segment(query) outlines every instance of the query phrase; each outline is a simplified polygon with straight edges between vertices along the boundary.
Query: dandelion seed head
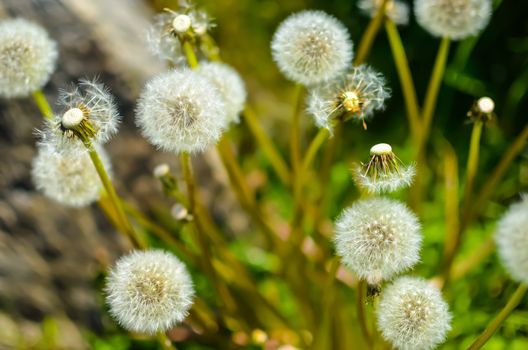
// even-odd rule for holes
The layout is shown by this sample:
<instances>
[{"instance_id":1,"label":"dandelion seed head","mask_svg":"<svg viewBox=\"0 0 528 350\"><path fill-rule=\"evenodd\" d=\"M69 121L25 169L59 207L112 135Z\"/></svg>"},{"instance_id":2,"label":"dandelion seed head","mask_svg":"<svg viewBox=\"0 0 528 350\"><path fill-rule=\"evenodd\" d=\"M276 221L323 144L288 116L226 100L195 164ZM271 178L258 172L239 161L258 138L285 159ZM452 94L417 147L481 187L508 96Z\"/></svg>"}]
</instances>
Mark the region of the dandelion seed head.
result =
<instances>
[{"instance_id":1,"label":"dandelion seed head","mask_svg":"<svg viewBox=\"0 0 528 350\"><path fill-rule=\"evenodd\" d=\"M507 271L515 281L522 283L528 283L528 196L525 195L521 202L511 205L498 222L496 232L494 237L497 245L497 250L500 260Z\"/></svg>"},{"instance_id":2,"label":"dandelion seed head","mask_svg":"<svg viewBox=\"0 0 528 350\"><path fill-rule=\"evenodd\" d=\"M386 143L380 143L371 147L370 152L370 158L368 162L363 164L357 165L352 170L355 183L358 187L371 193L393 192L402 188L409 187L412 183L416 172L414 164L405 166L392 151L392 147Z\"/></svg>"},{"instance_id":3,"label":"dandelion seed head","mask_svg":"<svg viewBox=\"0 0 528 350\"><path fill-rule=\"evenodd\" d=\"M344 210L336 221L334 241L337 253L342 259L343 263L352 269L361 279L365 279L370 285L377 285L383 280L387 280L415 265L419 260L419 253L422 239L420 231L420 225L416 216L402 203L384 198L372 198L355 202L352 206Z\"/></svg>"},{"instance_id":4,"label":"dandelion seed head","mask_svg":"<svg viewBox=\"0 0 528 350\"><path fill-rule=\"evenodd\" d=\"M179 66L185 62L185 57L183 53L180 41L177 35L172 34L172 30L173 22L175 19L171 13L161 13L155 17L147 32L147 41L149 50L152 54L161 59L170 61Z\"/></svg>"},{"instance_id":5,"label":"dandelion seed head","mask_svg":"<svg viewBox=\"0 0 528 350\"><path fill-rule=\"evenodd\" d=\"M91 139L97 143L104 144L117 132L121 117L118 112L114 97L104 85L94 80L81 79L79 84L73 86L67 90L61 90L59 94L58 103L63 112L55 116L47 125L46 130L42 133L44 138L43 142L54 143L56 147L61 146L66 148L73 144L80 144L83 138Z\"/></svg>"},{"instance_id":6,"label":"dandelion seed head","mask_svg":"<svg viewBox=\"0 0 528 350\"><path fill-rule=\"evenodd\" d=\"M37 154L33 160L32 165L32 179L38 190L42 192L45 196L54 200L64 205L74 207L84 207L98 200L103 187L99 177L86 149L83 145L72 146L67 148L57 148L52 145L45 143L40 143L37 148ZM94 145L101 159L106 170L111 174L111 165L108 156L102 147Z\"/></svg>"},{"instance_id":7,"label":"dandelion seed head","mask_svg":"<svg viewBox=\"0 0 528 350\"><path fill-rule=\"evenodd\" d=\"M378 307L376 311L378 328L386 340L399 350L427 350L434 349L445 340L447 334L451 328L451 317L447 304L443 299L439 290L423 279L411 277L400 277L382 291Z\"/></svg>"},{"instance_id":8,"label":"dandelion seed head","mask_svg":"<svg viewBox=\"0 0 528 350\"><path fill-rule=\"evenodd\" d=\"M57 43L51 39L46 31L40 26L24 19L11 19L0 22L0 96L5 98L24 97L41 88L47 83L56 66L58 55Z\"/></svg>"},{"instance_id":9,"label":"dandelion seed head","mask_svg":"<svg viewBox=\"0 0 528 350\"><path fill-rule=\"evenodd\" d=\"M206 62L201 64L200 65L198 71L210 81L219 92L224 101L226 113L228 123L233 122L239 122L239 113L243 110L246 100L246 90L243 82L238 73L231 67L229 65L215 62Z\"/></svg>"},{"instance_id":10,"label":"dandelion seed head","mask_svg":"<svg viewBox=\"0 0 528 350\"><path fill-rule=\"evenodd\" d=\"M331 79L337 76L349 66L353 56L353 45L346 27L335 18L321 11L303 11L292 15L281 23L274 35L271 44L273 57L282 73L290 80L306 85L311 85Z\"/></svg>"},{"instance_id":11,"label":"dandelion seed head","mask_svg":"<svg viewBox=\"0 0 528 350\"><path fill-rule=\"evenodd\" d=\"M212 83L198 72L187 69L177 69L157 76L150 80L146 85L139 99L136 116L136 123L141 129L144 136L154 145L164 150L177 153L184 152L201 152L218 141L226 125L227 121L225 105L222 97Z\"/></svg>"},{"instance_id":12,"label":"dandelion seed head","mask_svg":"<svg viewBox=\"0 0 528 350\"><path fill-rule=\"evenodd\" d=\"M385 100L390 97L391 91L386 85L385 79L382 74L378 72L366 65L360 65L351 69L346 75L312 87L309 91L307 106L307 111L313 116L317 126L326 128L332 131L334 123L339 120L344 121L352 119L362 123L371 118L375 111L383 110L385 107Z\"/></svg>"},{"instance_id":13,"label":"dandelion seed head","mask_svg":"<svg viewBox=\"0 0 528 350\"><path fill-rule=\"evenodd\" d=\"M456 40L460 40L470 36L476 35L486 27L490 19L492 11L491 0L415 0L414 5L415 14L417 21L420 25L434 36L441 37L447 37Z\"/></svg>"},{"instance_id":14,"label":"dandelion seed head","mask_svg":"<svg viewBox=\"0 0 528 350\"><path fill-rule=\"evenodd\" d=\"M389 0L386 6L385 12L388 18L389 18L395 23L399 25L407 25L409 21L409 5L403 1L393 0ZM365 14L373 18L381 5L383 1L381 0L359 0L358 4L358 8Z\"/></svg>"},{"instance_id":15,"label":"dandelion seed head","mask_svg":"<svg viewBox=\"0 0 528 350\"><path fill-rule=\"evenodd\" d=\"M135 251L120 258L111 270L105 285L106 301L110 308L110 312L122 327L130 331L151 334L168 330L178 323L184 320L193 302L194 291L191 278L184 265L172 254L159 250L149 250L145 251Z\"/></svg>"}]
</instances>

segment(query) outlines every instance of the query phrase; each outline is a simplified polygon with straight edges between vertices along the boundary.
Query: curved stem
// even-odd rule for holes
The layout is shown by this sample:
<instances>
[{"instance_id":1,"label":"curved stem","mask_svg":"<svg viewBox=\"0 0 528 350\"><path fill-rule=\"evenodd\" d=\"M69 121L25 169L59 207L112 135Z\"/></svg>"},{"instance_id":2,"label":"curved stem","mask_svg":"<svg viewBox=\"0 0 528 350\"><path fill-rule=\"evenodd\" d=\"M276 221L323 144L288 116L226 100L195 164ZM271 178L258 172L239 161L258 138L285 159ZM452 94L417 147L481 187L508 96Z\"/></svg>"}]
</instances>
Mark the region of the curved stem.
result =
<instances>
[{"instance_id":1,"label":"curved stem","mask_svg":"<svg viewBox=\"0 0 528 350\"><path fill-rule=\"evenodd\" d=\"M175 346L173 345L171 340L170 340L165 332L160 332L157 334L157 338L159 343L164 350L177 350Z\"/></svg>"},{"instance_id":2,"label":"curved stem","mask_svg":"<svg viewBox=\"0 0 528 350\"><path fill-rule=\"evenodd\" d=\"M290 175L290 171L285 161L276 148L259 123L255 114L251 108L246 107L243 113L243 117L247 124L249 129L255 137L262 148L262 150L270 162L271 166L284 184L289 184L291 180Z\"/></svg>"},{"instance_id":3,"label":"curved stem","mask_svg":"<svg viewBox=\"0 0 528 350\"><path fill-rule=\"evenodd\" d=\"M306 173L309 169L314 159L317 152L323 144L326 139L327 139L329 135L329 131L325 128L321 128L311 142L303 159L301 168L303 173Z\"/></svg>"},{"instance_id":4,"label":"curved stem","mask_svg":"<svg viewBox=\"0 0 528 350\"><path fill-rule=\"evenodd\" d=\"M88 150L89 155L110 200L111 201L118 219L125 233L128 237L135 248L143 249L146 248L146 244L139 237L133 228L126 215L121 204L121 200L117 194L112 182L109 177L99 156L99 155L93 146L90 140L83 140L84 143Z\"/></svg>"},{"instance_id":5,"label":"curved stem","mask_svg":"<svg viewBox=\"0 0 528 350\"><path fill-rule=\"evenodd\" d=\"M502 325L503 323L509 316L515 308L519 305L528 289L528 285L521 284L510 298L508 302L495 318L491 321L484 331L468 348L468 350L474 350L481 349L484 345Z\"/></svg>"},{"instance_id":6,"label":"curved stem","mask_svg":"<svg viewBox=\"0 0 528 350\"><path fill-rule=\"evenodd\" d=\"M340 265L339 257L334 256L331 260L326 282L325 283L321 300L322 311L321 309L322 317L316 338L313 345L313 349L331 349L333 344L331 335L332 331L332 322L333 308L336 290L335 277Z\"/></svg>"},{"instance_id":7,"label":"curved stem","mask_svg":"<svg viewBox=\"0 0 528 350\"><path fill-rule=\"evenodd\" d=\"M296 178L299 174L300 168L301 152L301 148L300 144L301 140L300 133L301 135L300 126L300 118L301 114L303 90L303 85L297 84L294 89L293 108L291 120L290 133L290 161L292 169L293 185L295 189Z\"/></svg>"},{"instance_id":8,"label":"curved stem","mask_svg":"<svg viewBox=\"0 0 528 350\"><path fill-rule=\"evenodd\" d=\"M421 139L422 139L421 130L420 112L414 84L411 74L406 54L399 34L396 26L389 18L385 22L385 27L398 73L407 111L407 115L414 144L418 147Z\"/></svg>"},{"instance_id":9,"label":"curved stem","mask_svg":"<svg viewBox=\"0 0 528 350\"><path fill-rule=\"evenodd\" d=\"M364 32L360 42L358 48L356 56L354 60L354 65L359 65L363 63L366 59L368 55L385 17L386 8L389 1L387 0L383 0L379 6L374 17L370 21L365 32Z\"/></svg>"},{"instance_id":10,"label":"curved stem","mask_svg":"<svg viewBox=\"0 0 528 350\"><path fill-rule=\"evenodd\" d=\"M53 117L53 112L49 104L42 91L40 89L33 92L32 96L38 108L42 114L46 119L51 120Z\"/></svg>"}]
</instances>

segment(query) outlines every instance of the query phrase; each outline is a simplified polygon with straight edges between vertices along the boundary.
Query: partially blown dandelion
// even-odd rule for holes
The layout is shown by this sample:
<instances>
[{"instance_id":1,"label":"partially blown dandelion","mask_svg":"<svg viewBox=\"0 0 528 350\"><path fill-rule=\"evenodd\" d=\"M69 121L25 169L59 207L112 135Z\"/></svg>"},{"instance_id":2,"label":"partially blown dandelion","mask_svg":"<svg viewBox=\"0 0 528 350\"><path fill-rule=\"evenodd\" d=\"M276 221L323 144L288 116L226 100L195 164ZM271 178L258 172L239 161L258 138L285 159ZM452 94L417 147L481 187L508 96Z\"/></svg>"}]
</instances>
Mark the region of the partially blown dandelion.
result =
<instances>
[{"instance_id":1,"label":"partially blown dandelion","mask_svg":"<svg viewBox=\"0 0 528 350\"><path fill-rule=\"evenodd\" d=\"M47 83L56 66L58 54L56 42L51 39L48 34L43 28L36 24L23 19L14 19L0 22L0 96L8 98L15 97L24 97L41 88Z\"/></svg>"},{"instance_id":2,"label":"partially blown dandelion","mask_svg":"<svg viewBox=\"0 0 528 350\"><path fill-rule=\"evenodd\" d=\"M109 274L105 288L107 305L108 303L111 313L121 326L130 331L151 334L168 330L176 324L184 320L191 306L194 293L191 279L183 263L171 254L160 250L151 250L147 251L135 251L119 259Z\"/></svg>"},{"instance_id":3,"label":"partially blown dandelion","mask_svg":"<svg viewBox=\"0 0 528 350\"><path fill-rule=\"evenodd\" d=\"M161 59L165 59L171 61L176 64L180 64L186 61L182 51L181 40L192 40L207 33L213 24L210 18L206 12L189 7L184 7L178 11L168 10L156 16L147 33L147 39L150 51Z\"/></svg>"},{"instance_id":4,"label":"partially blown dandelion","mask_svg":"<svg viewBox=\"0 0 528 350\"><path fill-rule=\"evenodd\" d=\"M407 25L409 21L409 6L404 2L396 0L389 0L386 6L385 11L387 17L391 19L395 23L401 25ZM372 17L374 17L384 0L359 0L358 5L359 9L366 14Z\"/></svg>"},{"instance_id":5,"label":"partially blown dandelion","mask_svg":"<svg viewBox=\"0 0 528 350\"><path fill-rule=\"evenodd\" d=\"M528 196L525 195L521 202L513 204L510 207L498 222L495 236L495 240L497 245L498 254L504 266L513 279L522 283L528 283Z\"/></svg>"},{"instance_id":6,"label":"partially blown dandelion","mask_svg":"<svg viewBox=\"0 0 528 350\"><path fill-rule=\"evenodd\" d=\"M392 147L385 143L373 145L370 151L370 159L367 163L356 166L353 170L353 177L357 186L365 190L370 193L393 192L401 188L410 186L412 182L416 172L414 165L405 166L392 151Z\"/></svg>"},{"instance_id":7,"label":"partially blown dandelion","mask_svg":"<svg viewBox=\"0 0 528 350\"><path fill-rule=\"evenodd\" d=\"M272 40L272 49L273 57L282 73L290 80L306 85L312 85L335 77L350 65L353 55L353 46L347 30L343 24L333 17L321 11L302 11L287 18L277 29Z\"/></svg>"},{"instance_id":8,"label":"partially blown dandelion","mask_svg":"<svg viewBox=\"0 0 528 350\"><path fill-rule=\"evenodd\" d=\"M246 99L246 92L244 84L238 73L231 67L229 65L216 62L208 62L200 64L198 71L208 79L215 87L223 98L225 106L226 114L229 122L239 122L239 113L243 110Z\"/></svg>"},{"instance_id":9,"label":"partially blown dandelion","mask_svg":"<svg viewBox=\"0 0 528 350\"><path fill-rule=\"evenodd\" d=\"M417 21L420 25L434 36L450 38L454 40L460 40L477 34L486 27L490 19L492 9L491 0L414 0L414 8Z\"/></svg>"},{"instance_id":10,"label":"partially blown dandelion","mask_svg":"<svg viewBox=\"0 0 528 350\"><path fill-rule=\"evenodd\" d=\"M334 240L337 253L342 259L343 263L352 269L361 279L365 279L371 286L376 286L383 280L391 279L395 275L408 269L418 262L422 238L420 232L420 225L415 215L402 203L384 198L373 198L359 201L342 212L336 222Z\"/></svg>"},{"instance_id":11,"label":"partially blown dandelion","mask_svg":"<svg viewBox=\"0 0 528 350\"><path fill-rule=\"evenodd\" d=\"M225 105L222 97L212 83L198 72L187 69L180 69L159 75L148 82L139 99L136 117L137 124L141 127L143 135L154 145L164 150L177 153L184 152L198 152L204 150L218 141L227 123Z\"/></svg>"},{"instance_id":12,"label":"partially blown dandelion","mask_svg":"<svg viewBox=\"0 0 528 350\"><path fill-rule=\"evenodd\" d=\"M64 205L75 207L81 207L89 205L99 199L103 186L86 149L81 145L72 145L71 147L58 149L48 143L43 143L38 146L37 150L38 152L32 163L32 178L37 188L46 196ZM95 146L107 171L110 172L111 168L110 162L106 153L102 147Z\"/></svg>"},{"instance_id":13,"label":"partially blown dandelion","mask_svg":"<svg viewBox=\"0 0 528 350\"><path fill-rule=\"evenodd\" d=\"M366 129L366 120L372 116L375 111L384 109L385 105L385 100L390 97L390 90L386 85L384 76L365 64L351 69L346 75L316 86L311 89L309 93L307 110L314 118L317 125L332 130L334 124L338 121L346 121L351 119L360 121Z\"/></svg>"},{"instance_id":14,"label":"partially blown dandelion","mask_svg":"<svg viewBox=\"0 0 528 350\"><path fill-rule=\"evenodd\" d=\"M387 340L396 348L400 350L431 350L444 341L447 333L451 328L451 317L447 304L443 299L438 289L431 285L423 279L410 277L401 277L383 290L377 309L377 319L378 327L383 336Z\"/></svg>"}]
</instances>

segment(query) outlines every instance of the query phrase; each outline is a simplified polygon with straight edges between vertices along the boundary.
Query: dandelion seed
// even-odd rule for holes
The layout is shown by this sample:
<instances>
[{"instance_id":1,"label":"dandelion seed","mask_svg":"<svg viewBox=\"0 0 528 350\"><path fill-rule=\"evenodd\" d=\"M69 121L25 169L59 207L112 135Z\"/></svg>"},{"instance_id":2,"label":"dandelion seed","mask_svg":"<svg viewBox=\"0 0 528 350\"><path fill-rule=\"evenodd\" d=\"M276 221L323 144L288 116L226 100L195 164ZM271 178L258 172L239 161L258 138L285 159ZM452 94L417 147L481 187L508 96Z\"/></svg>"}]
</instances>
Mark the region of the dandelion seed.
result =
<instances>
[{"instance_id":1,"label":"dandelion seed","mask_svg":"<svg viewBox=\"0 0 528 350\"><path fill-rule=\"evenodd\" d=\"M376 313L378 327L384 338L399 350L426 350L433 349L445 340L446 335L451 328L451 316L449 312L447 303L443 300L439 290L431 285L423 279L410 277L400 277L393 283L385 288L382 292Z\"/></svg>"},{"instance_id":2,"label":"dandelion seed","mask_svg":"<svg viewBox=\"0 0 528 350\"><path fill-rule=\"evenodd\" d=\"M395 23L401 25L407 25L409 21L409 6L404 2L396 0L389 0L386 5L385 12L386 16L391 19ZM358 4L358 8L364 13L369 16L373 18L376 14L379 8L383 2L383 0L359 0Z\"/></svg>"},{"instance_id":3,"label":"dandelion seed","mask_svg":"<svg viewBox=\"0 0 528 350\"><path fill-rule=\"evenodd\" d=\"M390 90L386 85L383 75L366 65L351 68L350 72L343 76L316 86L310 89L307 104L307 111L313 115L315 122L317 126L326 128L332 131L335 123L339 121L355 120L361 122L366 129L366 122L376 111L385 109L385 100L390 97Z\"/></svg>"},{"instance_id":4,"label":"dandelion seed","mask_svg":"<svg viewBox=\"0 0 528 350\"><path fill-rule=\"evenodd\" d=\"M415 15L418 23L426 30L434 36L441 37L447 37L456 40L460 40L470 36L476 35L486 27L490 19L492 11L491 0L415 0L414 5Z\"/></svg>"},{"instance_id":5,"label":"dandelion seed","mask_svg":"<svg viewBox=\"0 0 528 350\"><path fill-rule=\"evenodd\" d=\"M344 210L336 221L334 241L337 253L342 259L343 263L352 269L361 279L365 279L371 286L376 286L383 280L387 280L415 265L419 260L419 253L422 239L420 231L420 225L415 215L402 203L384 198L370 198L372 199L361 200Z\"/></svg>"},{"instance_id":6,"label":"dandelion seed","mask_svg":"<svg viewBox=\"0 0 528 350\"><path fill-rule=\"evenodd\" d=\"M149 250L147 251L135 251L119 259L109 274L105 288L107 304L110 308L110 312L120 325L130 331L151 334L168 330L185 319L191 306L194 293L191 278L184 265L172 254L159 250Z\"/></svg>"},{"instance_id":7,"label":"dandelion seed","mask_svg":"<svg viewBox=\"0 0 528 350\"><path fill-rule=\"evenodd\" d=\"M505 268L515 281L522 283L528 283L528 197L526 194L521 201L510 206L510 207L498 222L496 232L494 237L497 245L498 254L502 263Z\"/></svg>"},{"instance_id":8,"label":"dandelion seed","mask_svg":"<svg viewBox=\"0 0 528 350\"><path fill-rule=\"evenodd\" d=\"M225 106L227 118L228 118L227 123L239 121L239 113L243 110L246 100L246 92L243 81L235 70L229 66L230 65L214 62L207 62L201 64L198 71L208 79L215 87L223 98Z\"/></svg>"},{"instance_id":9,"label":"dandelion seed","mask_svg":"<svg viewBox=\"0 0 528 350\"><path fill-rule=\"evenodd\" d=\"M17 97L24 97L41 88L47 83L56 66L58 54L57 45L43 28L36 24L23 19L13 19L0 22L0 96L8 98Z\"/></svg>"},{"instance_id":10,"label":"dandelion seed","mask_svg":"<svg viewBox=\"0 0 528 350\"><path fill-rule=\"evenodd\" d=\"M40 143L37 148L37 154L32 163L32 177L37 189L41 191L45 196L65 205L73 207L81 207L86 206L98 200L103 186L95 168L92 163L87 150L81 145L73 146L66 148L57 148L52 145L45 143ZM99 154L107 172L111 173L111 165L107 155L103 148L97 145L94 145Z\"/></svg>"},{"instance_id":11,"label":"dandelion seed","mask_svg":"<svg viewBox=\"0 0 528 350\"><path fill-rule=\"evenodd\" d=\"M177 153L184 152L200 152L217 142L226 126L227 120L226 111L223 99L212 83L198 72L187 69L180 69L159 75L149 81L140 96L136 116L136 121L144 136L154 145L164 150Z\"/></svg>"},{"instance_id":12,"label":"dandelion seed","mask_svg":"<svg viewBox=\"0 0 528 350\"><path fill-rule=\"evenodd\" d=\"M392 151L392 147L384 142L373 146L370 151L370 160L365 164L357 165L353 170L353 177L356 185L370 193L393 192L397 190L411 185L416 172L414 165L405 166L396 156Z\"/></svg>"},{"instance_id":13,"label":"dandelion seed","mask_svg":"<svg viewBox=\"0 0 528 350\"><path fill-rule=\"evenodd\" d=\"M318 83L334 78L342 72L349 66L353 56L353 46L347 30L343 24L333 17L321 11L303 11L292 15L282 22L275 33L271 44L273 57L282 73L290 80L306 85L310 85Z\"/></svg>"}]
</instances>

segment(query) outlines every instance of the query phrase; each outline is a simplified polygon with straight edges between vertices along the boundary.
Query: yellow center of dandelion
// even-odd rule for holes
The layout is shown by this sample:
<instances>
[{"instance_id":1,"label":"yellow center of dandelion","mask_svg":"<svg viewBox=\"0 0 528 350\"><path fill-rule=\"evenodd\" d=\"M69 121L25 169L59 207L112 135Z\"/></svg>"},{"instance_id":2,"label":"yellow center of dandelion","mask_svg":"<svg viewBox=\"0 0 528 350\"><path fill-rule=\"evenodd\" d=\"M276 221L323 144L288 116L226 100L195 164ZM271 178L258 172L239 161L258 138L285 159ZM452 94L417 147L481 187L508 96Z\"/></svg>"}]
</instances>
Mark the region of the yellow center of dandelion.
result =
<instances>
[{"instance_id":1,"label":"yellow center of dandelion","mask_svg":"<svg viewBox=\"0 0 528 350\"><path fill-rule=\"evenodd\" d=\"M360 111L360 100L358 96L355 92L351 91L347 91L343 93L342 98L342 104L345 110L349 112L356 113Z\"/></svg>"}]
</instances>

